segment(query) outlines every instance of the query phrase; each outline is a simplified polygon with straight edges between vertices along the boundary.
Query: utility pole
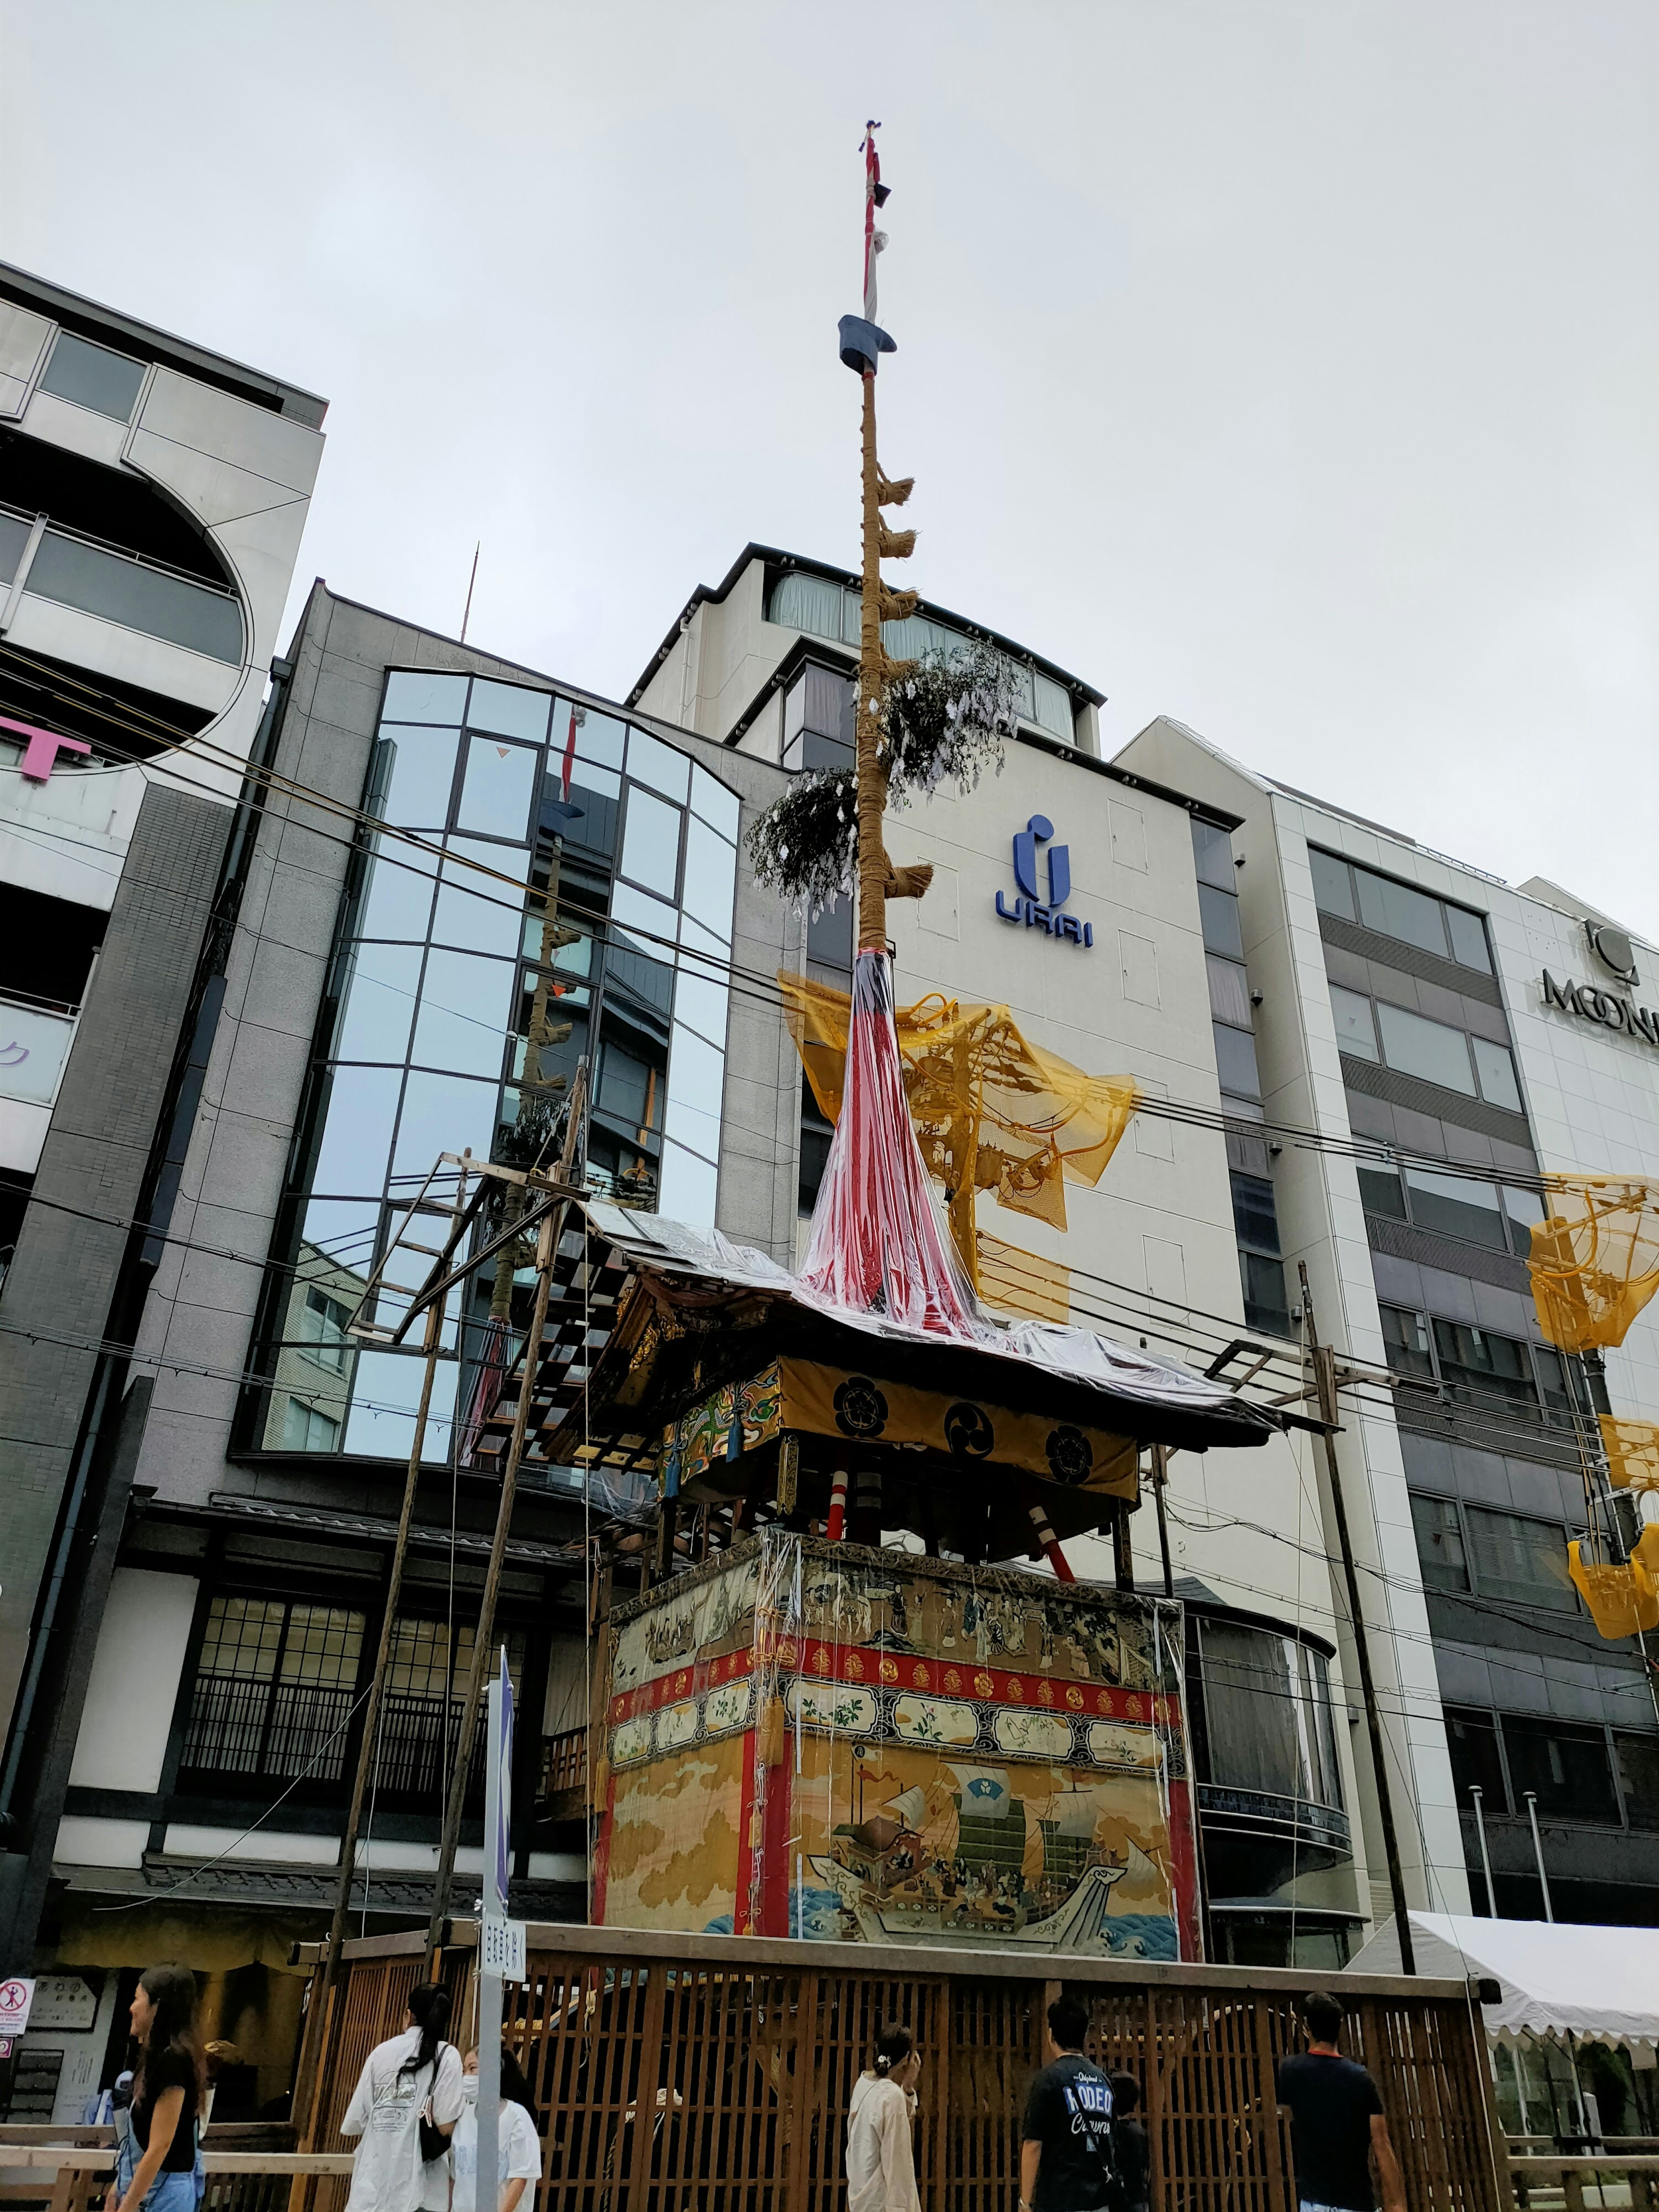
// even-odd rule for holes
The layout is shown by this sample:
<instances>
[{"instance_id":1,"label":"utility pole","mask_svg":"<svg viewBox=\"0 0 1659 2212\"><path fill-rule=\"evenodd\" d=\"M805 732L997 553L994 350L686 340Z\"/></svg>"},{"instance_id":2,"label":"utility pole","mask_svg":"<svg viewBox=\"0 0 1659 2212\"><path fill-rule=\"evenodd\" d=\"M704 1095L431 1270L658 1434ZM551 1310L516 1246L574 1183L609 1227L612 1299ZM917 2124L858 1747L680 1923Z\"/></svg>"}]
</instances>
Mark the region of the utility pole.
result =
<instances>
[{"instance_id":1,"label":"utility pole","mask_svg":"<svg viewBox=\"0 0 1659 2212\"><path fill-rule=\"evenodd\" d=\"M1152 1469L1165 1597L1174 1597L1174 1583L1165 1503L1165 1490L1168 1476L1169 1447L1154 1443L1151 1448Z\"/></svg>"},{"instance_id":2,"label":"utility pole","mask_svg":"<svg viewBox=\"0 0 1659 2212\"><path fill-rule=\"evenodd\" d=\"M1392 1905L1398 1929L1402 1972L1415 1975L1415 1961L1385 1757L1385 1744L1334 1438L1338 1414L1334 1356L1330 1347L1320 1345L1305 1262L1300 1264L1298 1273L1322 1430L1321 1437L1338 1535L1365 1714Z\"/></svg>"},{"instance_id":3,"label":"utility pole","mask_svg":"<svg viewBox=\"0 0 1659 2212\"><path fill-rule=\"evenodd\" d=\"M496 1604L549 1304L553 1262L570 1203L568 1196L562 1205L542 1216L538 1232L536 1298L523 1355L518 1404L503 1474L495 1524L474 1638L473 1650L443 1826L426 1944L426 1971L429 1972L447 1909L471 1763L472 1744L488 1668ZM578 1153L586 1108L586 1061L584 1057L576 1068L558 1175L559 1184L568 1187Z\"/></svg>"}]
</instances>

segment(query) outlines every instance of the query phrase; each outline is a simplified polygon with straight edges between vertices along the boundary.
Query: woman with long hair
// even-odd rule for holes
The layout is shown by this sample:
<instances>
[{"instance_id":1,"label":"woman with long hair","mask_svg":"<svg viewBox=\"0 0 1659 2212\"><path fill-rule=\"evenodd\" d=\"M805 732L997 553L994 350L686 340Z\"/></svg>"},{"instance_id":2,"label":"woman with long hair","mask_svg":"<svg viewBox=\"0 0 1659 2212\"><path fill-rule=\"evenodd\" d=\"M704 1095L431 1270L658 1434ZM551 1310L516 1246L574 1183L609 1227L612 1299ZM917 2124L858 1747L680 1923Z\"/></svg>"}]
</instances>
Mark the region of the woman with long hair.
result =
<instances>
[{"instance_id":1,"label":"woman with long hair","mask_svg":"<svg viewBox=\"0 0 1659 2212\"><path fill-rule=\"evenodd\" d=\"M920 2055L909 2029L896 2025L878 2033L872 2064L854 2083L849 2111L846 2165L848 2212L920 2212L913 2148L913 2124L917 2103L915 2087L921 2070Z\"/></svg>"},{"instance_id":2,"label":"woman with long hair","mask_svg":"<svg viewBox=\"0 0 1659 2212\"><path fill-rule=\"evenodd\" d=\"M203 2055L193 2029L197 1993L194 1974L181 1966L162 1964L142 1974L129 2011L138 2052L130 2106L118 2118L116 2179L106 2201L111 2212L194 2212L198 2201L197 2135L205 2087Z\"/></svg>"},{"instance_id":3,"label":"woman with long hair","mask_svg":"<svg viewBox=\"0 0 1659 2212\"><path fill-rule=\"evenodd\" d=\"M526 2187L532 2187L542 2176L542 2146L537 2128L532 2090L514 2053L503 2043L500 2057L500 2114L498 2131L498 2198L494 2212L517 2212ZM477 2204L477 2119L478 2053L476 2049L466 2054L462 2087L467 2100L452 2138L453 2198L434 2190L432 2179L441 2170L429 2166L425 2212L493 2212L489 2203Z\"/></svg>"},{"instance_id":4,"label":"woman with long hair","mask_svg":"<svg viewBox=\"0 0 1659 2212\"><path fill-rule=\"evenodd\" d=\"M421 1984L409 1992L405 2030L370 2051L341 2124L342 2134L358 2139L346 2212L415 2212L424 2203L428 2172L447 2168L447 2142L463 2108L460 2059L453 2045L444 2039L450 2013L450 1994L441 1984ZM422 2138L423 2121L447 2141L429 2162L424 2158Z\"/></svg>"}]
</instances>

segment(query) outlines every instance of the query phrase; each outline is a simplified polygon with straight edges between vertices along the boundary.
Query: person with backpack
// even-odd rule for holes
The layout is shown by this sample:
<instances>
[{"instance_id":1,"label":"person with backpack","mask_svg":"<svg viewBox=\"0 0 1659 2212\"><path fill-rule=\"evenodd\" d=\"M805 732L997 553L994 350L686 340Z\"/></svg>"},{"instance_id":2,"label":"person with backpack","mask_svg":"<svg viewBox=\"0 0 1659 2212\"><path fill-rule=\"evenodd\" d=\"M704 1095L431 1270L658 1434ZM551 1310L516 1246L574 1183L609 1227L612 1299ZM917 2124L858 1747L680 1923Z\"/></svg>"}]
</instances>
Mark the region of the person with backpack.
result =
<instances>
[{"instance_id":1,"label":"person with backpack","mask_svg":"<svg viewBox=\"0 0 1659 2212\"><path fill-rule=\"evenodd\" d=\"M460 2055L444 2038L450 2014L450 1993L440 1984L422 1983L410 1991L405 2030L376 2046L369 2054L340 2126L343 2136L359 2138L345 2212L418 2212L425 2199L428 2166L447 2163L448 2139L464 2108Z\"/></svg>"},{"instance_id":2,"label":"person with backpack","mask_svg":"<svg viewBox=\"0 0 1659 2212\"><path fill-rule=\"evenodd\" d=\"M1281 2059L1277 2075L1277 2100L1291 2112L1294 2174L1301 2212L1376 2212L1370 2160L1375 2156L1386 2212L1406 2212L1403 2183L1376 2086L1365 2068L1341 2056L1337 2045L1346 2011L1331 1994L1316 1992L1304 1998L1299 2008L1309 2035L1309 2050Z\"/></svg>"},{"instance_id":3,"label":"person with backpack","mask_svg":"<svg viewBox=\"0 0 1659 2212\"><path fill-rule=\"evenodd\" d=\"M1113 2095L1115 2147L1121 2202L1124 2212L1150 2212L1150 2146L1144 2124L1137 2114L1140 2100L1140 2085L1134 2074L1118 2070L1109 2076Z\"/></svg>"},{"instance_id":4,"label":"person with backpack","mask_svg":"<svg viewBox=\"0 0 1659 2212\"><path fill-rule=\"evenodd\" d=\"M1048 2008L1048 2039L1054 2058L1034 2079L1026 2103L1020 2159L1020 2212L1105 2212L1121 2203L1114 2138L1112 2087L1105 2074L1083 2054L1091 2016L1085 2001L1065 1991Z\"/></svg>"},{"instance_id":5,"label":"person with backpack","mask_svg":"<svg viewBox=\"0 0 1659 2212\"><path fill-rule=\"evenodd\" d=\"M116 2111L116 2178L106 2200L108 2212L195 2212L205 2190L198 2141L205 2088L204 2057L193 2028L197 1992L194 1973L179 1965L152 1966L141 1976L130 2010L138 2055L128 2108Z\"/></svg>"}]
</instances>

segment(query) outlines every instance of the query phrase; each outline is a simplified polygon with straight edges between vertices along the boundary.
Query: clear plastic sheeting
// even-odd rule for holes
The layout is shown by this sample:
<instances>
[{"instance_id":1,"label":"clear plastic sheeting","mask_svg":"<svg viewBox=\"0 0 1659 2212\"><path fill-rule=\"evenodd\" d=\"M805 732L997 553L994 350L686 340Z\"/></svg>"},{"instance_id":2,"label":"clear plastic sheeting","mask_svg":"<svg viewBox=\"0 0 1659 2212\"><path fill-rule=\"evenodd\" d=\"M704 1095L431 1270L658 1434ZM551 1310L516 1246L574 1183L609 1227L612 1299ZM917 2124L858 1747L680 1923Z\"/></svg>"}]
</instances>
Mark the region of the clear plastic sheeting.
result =
<instances>
[{"instance_id":1,"label":"clear plastic sheeting","mask_svg":"<svg viewBox=\"0 0 1659 2212\"><path fill-rule=\"evenodd\" d=\"M815 1209L801 1286L851 1316L868 1313L930 1335L978 1343L987 1327L978 1316L967 1273L944 1231L909 1119L894 1016L891 967L885 951L864 951L855 961L846 1054L845 1094Z\"/></svg>"},{"instance_id":2,"label":"clear plastic sheeting","mask_svg":"<svg viewBox=\"0 0 1659 2212\"><path fill-rule=\"evenodd\" d=\"M1236 1433L1214 1435L1217 1444L1261 1441L1277 1425L1270 1415L1236 1396L1226 1384L1074 1327L1025 1320L999 1326L981 1319L975 1322L972 1342L990 1353L1045 1369L1059 1379L1085 1384L1152 1407L1222 1416ZM845 1306L751 1247L738 1246L715 1230L695 1230L658 1216L589 1200L583 1210L594 1229L641 1271L682 1271L725 1285L748 1287L822 1311L845 1326L886 1339L938 1343L939 1337L916 1323Z\"/></svg>"},{"instance_id":3,"label":"clear plastic sheeting","mask_svg":"<svg viewBox=\"0 0 1659 2212\"><path fill-rule=\"evenodd\" d=\"M974 1194L988 1191L1007 1210L1041 1218L1061 1232L1067 1227L1065 1182L1096 1185L1134 1114L1138 1096L1132 1079L1091 1076L1025 1039L1005 1005L969 1005L934 994L895 1012L895 1027L910 1118L927 1172L950 1194L950 1218L956 1249L976 1278ZM850 1002L846 994L794 975L779 974L787 1020L818 1105L832 1123L840 1121L845 1079Z\"/></svg>"},{"instance_id":4,"label":"clear plastic sheeting","mask_svg":"<svg viewBox=\"0 0 1659 2212\"><path fill-rule=\"evenodd\" d=\"M1547 1338L1564 1352L1575 1352L1621 1345L1632 1322L1659 1290L1659 1195L1649 1182L1616 1176L1550 1176L1545 1183L1549 1215L1532 1228L1529 1269L1540 1323Z\"/></svg>"}]
</instances>

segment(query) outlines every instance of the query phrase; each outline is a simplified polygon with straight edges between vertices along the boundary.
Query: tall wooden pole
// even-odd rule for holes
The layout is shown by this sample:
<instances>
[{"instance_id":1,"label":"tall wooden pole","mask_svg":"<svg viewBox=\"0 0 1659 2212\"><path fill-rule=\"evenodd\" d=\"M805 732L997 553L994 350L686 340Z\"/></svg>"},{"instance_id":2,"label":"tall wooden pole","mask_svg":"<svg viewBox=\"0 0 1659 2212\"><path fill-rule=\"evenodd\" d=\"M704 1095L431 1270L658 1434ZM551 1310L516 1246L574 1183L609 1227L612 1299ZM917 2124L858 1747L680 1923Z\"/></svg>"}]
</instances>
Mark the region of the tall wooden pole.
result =
<instances>
[{"instance_id":1,"label":"tall wooden pole","mask_svg":"<svg viewBox=\"0 0 1659 2212\"><path fill-rule=\"evenodd\" d=\"M1338 1409L1334 1352L1319 1343L1305 1263L1299 1267L1300 1286L1322 1428L1321 1439L1333 1504L1364 1707L1392 1906L1397 1924L1403 1972L1415 1975L1414 1954L1386 1762L1384 1739L1334 1438Z\"/></svg>"},{"instance_id":2,"label":"tall wooden pole","mask_svg":"<svg viewBox=\"0 0 1659 2212\"><path fill-rule=\"evenodd\" d=\"M447 1916L455 1858L471 1771L472 1746L489 1663L495 1609L550 1297L552 1264L570 1202L567 1200L557 1210L544 1216L539 1226L536 1262L538 1280L531 1326L526 1338L518 1401L480 1606L441 1843L426 1947L427 1971L436 1952L442 1921ZM586 1059L578 1064L560 1166L560 1182L568 1184L580 1146L580 1127L586 1107Z\"/></svg>"},{"instance_id":3,"label":"tall wooden pole","mask_svg":"<svg viewBox=\"0 0 1659 2212\"><path fill-rule=\"evenodd\" d=\"M881 546L880 475L877 453L875 375L872 369L862 376L862 580L860 664L855 739L857 817L859 837L858 898L858 950L884 950L887 942L884 829L889 775L879 757L886 684L885 656L882 640L880 556Z\"/></svg>"}]
</instances>

